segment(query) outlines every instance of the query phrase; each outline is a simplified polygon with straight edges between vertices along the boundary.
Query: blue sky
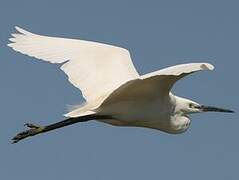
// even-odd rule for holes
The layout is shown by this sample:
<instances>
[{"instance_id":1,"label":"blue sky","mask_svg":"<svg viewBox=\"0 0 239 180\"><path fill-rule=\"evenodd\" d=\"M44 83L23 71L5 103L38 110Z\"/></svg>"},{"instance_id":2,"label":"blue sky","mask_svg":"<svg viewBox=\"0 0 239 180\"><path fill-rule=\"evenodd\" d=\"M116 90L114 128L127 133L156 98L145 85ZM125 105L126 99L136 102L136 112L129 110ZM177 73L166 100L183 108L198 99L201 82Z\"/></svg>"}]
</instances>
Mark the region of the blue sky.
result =
<instances>
[{"instance_id":1,"label":"blue sky","mask_svg":"<svg viewBox=\"0 0 239 180\"><path fill-rule=\"evenodd\" d=\"M105 180L138 179L192 179L196 180L207 179L238 179L239 146L238 139L238 130L239 122L236 114L209 113L193 115L191 127L186 133L179 135L170 135L155 130L140 128L120 128L92 121L61 129L26 140L14 145L10 144L10 140L17 132L22 130L25 122L33 122L43 124L49 124L63 119L62 114L66 112L66 104L78 104L83 100L79 91L68 82L64 73L59 70L58 66L39 61L32 61L32 58L17 53L6 46L8 40L16 25L41 34L98 41L124 47L130 50L133 61L138 71L142 74L172 65L189 62L207 61L215 65L215 71L198 73L188 77L177 83L173 90L176 95L190 98L200 103L231 108L238 112L238 70L239 60L238 46L239 38L238 9L239 3L235 1L206 0L196 1L132 1L123 0L117 1L60 1L54 0L28 1L24 0L18 1L1 1L0 12L1 25L0 38L0 44L1 50L0 57L0 108L1 115L0 140L1 155L0 170L0 179L55 179L59 180L70 179L100 179Z\"/></svg>"}]
</instances>

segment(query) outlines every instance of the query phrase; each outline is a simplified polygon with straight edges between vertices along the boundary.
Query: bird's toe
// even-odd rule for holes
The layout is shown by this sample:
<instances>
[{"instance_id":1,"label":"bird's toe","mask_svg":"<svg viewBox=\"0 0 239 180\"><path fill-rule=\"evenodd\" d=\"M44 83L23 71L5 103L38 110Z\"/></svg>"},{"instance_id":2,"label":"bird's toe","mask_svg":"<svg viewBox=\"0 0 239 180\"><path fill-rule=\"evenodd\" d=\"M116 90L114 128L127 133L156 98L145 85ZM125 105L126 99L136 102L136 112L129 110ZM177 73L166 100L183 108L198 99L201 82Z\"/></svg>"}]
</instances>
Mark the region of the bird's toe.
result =
<instances>
[{"instance_id":1,"label":"bird's toe","mask_svg":"<svg viewBox=\"0 0 239 180\"><path fill-rule=\"evenodd\" d=\"M19 133L14 137L12 138L12 142L13 144L19 142L19 141L28 137L33 136L42 132L44 128L44 127L36 125L29 123L23 124L26 126L29 128L31 128L27 130Z\"/></svg>"}]
</instances>

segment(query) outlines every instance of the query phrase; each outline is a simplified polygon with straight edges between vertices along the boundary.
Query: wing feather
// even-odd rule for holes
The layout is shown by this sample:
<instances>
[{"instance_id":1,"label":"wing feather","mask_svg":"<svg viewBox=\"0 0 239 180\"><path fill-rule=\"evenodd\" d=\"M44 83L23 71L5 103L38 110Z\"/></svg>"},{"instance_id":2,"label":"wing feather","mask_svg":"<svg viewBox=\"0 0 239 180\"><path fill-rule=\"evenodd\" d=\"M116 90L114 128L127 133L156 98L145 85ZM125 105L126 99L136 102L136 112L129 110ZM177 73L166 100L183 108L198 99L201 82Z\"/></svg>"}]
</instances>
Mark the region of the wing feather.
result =
<instances>
[{"instance_id":1,"label":"wing feather","mask_svg":"<svg viewBox=\"0 0 239 180\"><path fill-rule=\"evenodd\" d=\"M111 93L109 97L105 99L101 106L105 106L111 104L121 101L133 101L136 99L142 98L151 101L155 99L162 98L160 99L167 97L170 93L170 91L174 84L180 79L192 73L204 70L213 70L214 68L212 64L206 63L191 63L187 64L182 64L170 67L160 70L143 75L138 78L127 82Z\"/></svg>"},{"instance_id":2,"label":"wing feather","mask_svg":"<svg viewBox=\"0 0 239 180\"><path fill-rule=\"evenodd\" d=\"M16 27L17 33L12 34L12 38L8 39L12 42L8 46L12 47L14 50L33 57L52 63L64 63L61 68L67 75L70 81L73 85L81 90L83 95L87 102L92 101L108 94L125 82L132 79L140 77L135 69L129 54L128 50L115 46L82 40L70 39L44 36L35 34L18 27Z\"/></svg>"}]
</instances>

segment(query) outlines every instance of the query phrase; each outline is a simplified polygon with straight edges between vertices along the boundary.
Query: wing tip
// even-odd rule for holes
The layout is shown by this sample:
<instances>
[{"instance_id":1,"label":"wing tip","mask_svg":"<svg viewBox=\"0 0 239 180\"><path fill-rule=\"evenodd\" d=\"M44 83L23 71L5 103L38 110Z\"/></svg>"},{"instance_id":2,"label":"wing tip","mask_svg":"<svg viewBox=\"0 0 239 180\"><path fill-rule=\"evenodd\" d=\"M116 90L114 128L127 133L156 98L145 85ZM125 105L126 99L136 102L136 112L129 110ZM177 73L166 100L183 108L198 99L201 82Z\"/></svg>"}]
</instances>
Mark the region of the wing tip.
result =
<instances>
[{"instance_id":1,"label":"wing tip","mask_svg":"<svg viewBox=\"0 0 239 180\"><path fill-rule=\"evenodd\" d=\"M214 66L212 64L208 63L202 63L200 66L202 70L212 70L210 71L214 70Z\"/></svg>"},{"instance_id":2,"label":"wing tip","mask_svg":"<svg viewBox=\"0 0 239 180\"><path fill-rule=\"evenodd\" d=\"M18 26L15 26L15 29L20 33L24 35L29 35L34 34Z\"/></svg>"},{"instance_id":3,"label":"wing tip","mask_svg":"<svg viewBox=\"0 0 239 180\"><path fill-rule=\"evenodd\" d=\"M8 43L7 46L12 48L14 43Z\"/></svg>"}]
</instances>

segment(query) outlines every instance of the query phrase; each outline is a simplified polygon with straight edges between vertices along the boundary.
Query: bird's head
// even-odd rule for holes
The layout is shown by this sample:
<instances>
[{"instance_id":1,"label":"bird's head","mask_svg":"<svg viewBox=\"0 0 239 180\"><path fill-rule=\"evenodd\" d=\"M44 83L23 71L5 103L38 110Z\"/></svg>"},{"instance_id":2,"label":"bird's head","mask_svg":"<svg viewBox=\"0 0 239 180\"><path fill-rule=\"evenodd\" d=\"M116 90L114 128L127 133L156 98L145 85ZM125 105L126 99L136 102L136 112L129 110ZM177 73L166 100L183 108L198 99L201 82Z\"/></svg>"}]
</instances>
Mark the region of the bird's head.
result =
<instances>
[{"instance_id":1,"label":"bird's head","mask_svg":"<svg viewBox=\"0 0 239 180\"><path fill-rule=\"evenodd\" d=\"M191 100L176 96L176 100L175 113L180 114L186 115L188 114L204 112L220 112L229 113L233 113L234 111L228 109L220 108L213 106L208 106L202 105L198 103Z\"/></svg>"}]
</instances>

